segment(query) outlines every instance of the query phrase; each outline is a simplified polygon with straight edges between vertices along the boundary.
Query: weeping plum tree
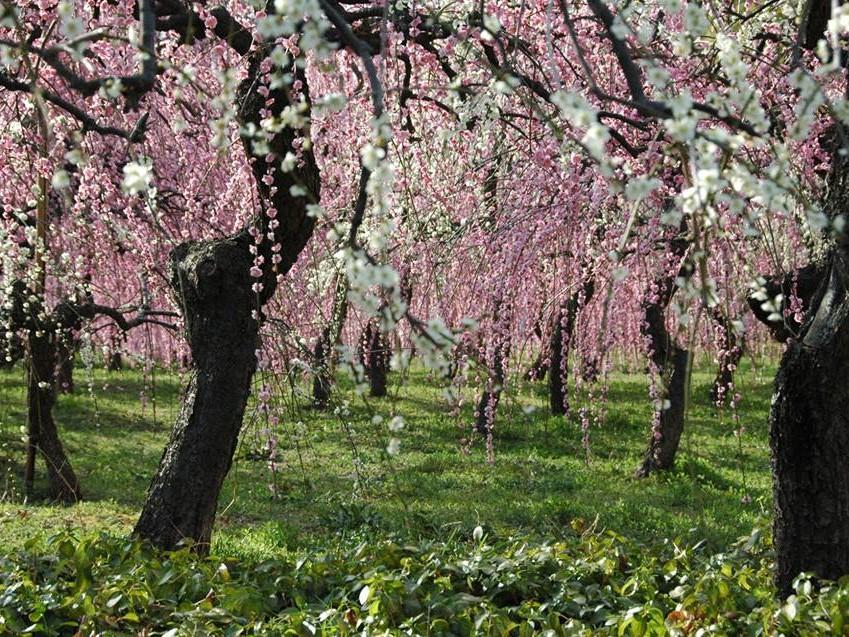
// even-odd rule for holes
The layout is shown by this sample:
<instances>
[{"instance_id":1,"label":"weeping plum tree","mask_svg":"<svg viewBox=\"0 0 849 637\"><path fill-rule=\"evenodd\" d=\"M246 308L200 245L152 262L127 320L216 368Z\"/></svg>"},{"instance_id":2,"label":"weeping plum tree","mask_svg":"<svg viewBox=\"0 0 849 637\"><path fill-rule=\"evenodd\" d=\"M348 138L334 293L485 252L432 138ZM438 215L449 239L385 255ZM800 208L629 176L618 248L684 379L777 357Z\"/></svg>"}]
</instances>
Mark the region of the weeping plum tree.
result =
<instances>
[{"instance_id":1,"label":"weeping plum tree","mask_svg":"<svg viewBox=\"0 0 849 637\"><path fill-rule=\"evenodd\" d=\"M38 301L39 297L22 281L16 281L7 288L3 308L3 324L13 332L27 333L28 370L27 376L27 454L24 472L24 482L27 493L32 494L36 471L36 462L39 457L44 460L47 471L50 497L66 503L78 502L82 497L81 487L60 438L53 412L59 390L58 359L62 350L60 342L68 332L78 331L83 322L90 322L100 317L108 318L118 329L127 332L146 323L170 327L162 318L171 316L170 312L155 311L146 306L118 309L96 303L89 294L83 293L61 300L52 311L46 311Z\"/></svg>"},{"instance_id":2,"label":"weeping plum tree","mask_svg":"<svg viewBox=\"0 0 849 637\"><path fill-rule=\"evenodd\" d=\"M254 157L252 165L262 209L260 215L243 230L226 239L183 243L170 254L171 287L181 309L191 356L192 366L179 413L134 532L161 547L173 547L186 538L194 540L202 552L208 550L221 486L231 466L257 362L261 307L274 292L279 278L291 268L313 232L314 218L306 214L308 204L319 199L320 173L312 152L306 145L295 145L308 131L286 127L267 138L268 152L262 157ZM267 117L278 117L294 103L291 92L282 88L268 89L261 76L261 66L271 53L272 47L261 45L250 51L231 36L228 42L248 57L248 74L239 87L237 117L242 130L260 126ZM287 70L301 83L301 104L309 105L309 92L304 73L291 63ZM289 171L280 170L279 161L291 152L298 152L298 165ZM254 138L242 136L246 151L253 154ZM256 276L257 256L262 257L260 276ZM304 195L294 196L298 188L304 189Z\"/></svg>"},{"instance_id":3,"label":"weeping plum tree","mask_svg":"<svg viewBox=\"0 0 849 637\"><path fill-rule=\"evenodd\" d=\"M224 7L165 0L140 0L135 7L120 5L106 31L141 22L142 68L138 75L91 78L86 68L108 58L103 30L93 30L86 41L98 50L83 63L73 55L78 30L62 11L38 4L47 25L60 16L61 47L16 23L20 54L37 58L47 81L31 76L32 65L18 64L0 71L0 84L78 123L78 134L120 138L132 148L145 137L143 109L170 100L175 110L160 109L150 126L206 112L204 99L229 100L233 121L213 122L214 136L240 130L251 186L228 201L250 208L252 220L226 225L218 215L190 216L214 201L187 202L184 211L197 224L185 226L147 211L131 228L148 228L147 238L177 237L166 276L182 315L192 368L181 409L135 531L165 548L189 537L208 549L221 484L230 467L255 371L266 304L311 237L316 223L309 210L319 199L319 180L337 158L314 156L312 87L326 74L342 75L341 66L306 62L322 44L333 43L358 57L356 94L365 89L378 105L383 102L382 78L393 82L400 109L387 117L376 107L377 131L404 122L394 143L410 154L396 192L387 193L367 177L387 153L389 135L378 134L360 153L361 175L352 224L365 213L367 194L377 206L391 207L390 193L449 217L455 255L432 258L454 261L456 281L469 276L472 264L489 270L468 306L531 309L529 275L552 247L567 248L613 274L594 294L602 308L600 357L616 335L643 320L671 399L681 396L689 355L669 335L664 321L672 296L683 318L740 294L717 284L717 271L733 269L714 247L725 242L752 273L766 271L765 244L773 261L770 271L787 268L798 235L825 227L835 231L822 284L782 361L771 418L779 585L784 594L800 569L830 578L849 571L846 405L840 383L847 371L846 288L849 272L838 214L845 212L846 166L841 154L822 158L815 142L826 127L823 111L846 112L842 66L804 53L798 45L815 47L826 29L831 2L808 0L798 37L796 3L779 2L751 11L712 4L655 2L609 4L601 0L487 4L485 8L457 2L433 12L416 4L232 2ZM513 335L529 329L504 315L484 337L490 376L477 410L490 424L506 376ZM186 86L195 86L182 52L214 37L217 45L204 50L204 60L228 60L203 98L186 107ZM657 246L668 231L683 227L693 270L670 278ZM407 238L425 262L435 251L422 232L387 226L382 234ZM642 307L632 285L635 271L660 281L659 294ZM588 248L593 207L613 211L600 221L611 230L602 245ZM493 190L480 166L500 165L497 212L480 205ZM811 205L819 168L831 164L824 206ZM123 166L129 182L147 182L155 170L139 160ZM158 180L169 169L175 184L186 166L167 157L154 166ZM414 144L423 139L435 147L443 139L449 155L435 159ZM180 96L151 89L180 75ZM85 15L96 23L114 5L102 3ZM371 267L378 260L361 251L356 263ZM123 210L109 210L110 219L130 223ZM416 102L427 104L427 117L412 112ZM105 202L120 200L115 192L97 192ZM118 97L122 108L96 101ZM174 57L157 65L157 52ZM430 335L441 346L451 339ZM828 36L839 49L839 33ZM380 71L371 58L382 55Z\"/></svg>"},{"instance_id":4,"label":"weeping plum tree","mask_svg":"<svg viewBox=\"0 0 849 637\"><path fill-rule=\"evenodd\" d=\"M41 101L43 130L49 129L48 109L54 109L82 124L82 131L139 143L144 139L147 114L141 116L131 131L100 122L98 109L85 101L108 86L123 98L129 111L141 104L166 67L157 65L156 46L157 32L175 31L184 45L206 38L208 28L239 55L247 56L247 76L236 93L238 102L231 105L242 128L256 183L261 213L241 231L222 239L183 242L170 255L170 284L181 312L192 360L192 373L183 398L180 413L136 527L136 534L162 547L172 547L187 537L197 541L201 550L207 549L221 483L230 466L256 364L261 307L274 291L279 277L289 270L311 234L315 219L305 213L308 203L318 201L318 168L303 128L309 124L309 93L303 69L285 54L277 63L288 76L288 84L269 88L271 43L253 46L253 37L220 6L203 19L182 3L142 0L136 9L141 31L138 75L91 77L68 63L62 46L31 47L39 29L19 47L23 55L37 56L45 73L53 74L64 87L64 96L43 89L34 76L28 83L6 73L0 74L1 85ZM30 449L41 449L47 456L53 486L71 499L78 497L79 485L64 456L50 415L54 397L57 332L105 313L125 330L148 320L149 307L139 308L138 315L129 321L121 311L91 302L64 303L51 316L38 311L38 324L30 326ZM150 194L151 168L133 163L124 168L124 186L130 194ZM89 18L106 26L81 37L81 49L103 37L104 30L127 19L119 12L113 16L97 13ZM60 6L61 34L85 29L70 5ZM5 19L53 20L50 10L26 17L4 3ZM273 123L287 112L302 111L301 124ZM288 156L295 158L292 170L282 170L279 162ZM41 205L38 212L39 246L43 241ZM260 140L254 133L264 126L272 130ZM68 177L54 177L53 184L63 188ZM44 283L34 293L44 293Z\"/></svg>"}]
</instances>

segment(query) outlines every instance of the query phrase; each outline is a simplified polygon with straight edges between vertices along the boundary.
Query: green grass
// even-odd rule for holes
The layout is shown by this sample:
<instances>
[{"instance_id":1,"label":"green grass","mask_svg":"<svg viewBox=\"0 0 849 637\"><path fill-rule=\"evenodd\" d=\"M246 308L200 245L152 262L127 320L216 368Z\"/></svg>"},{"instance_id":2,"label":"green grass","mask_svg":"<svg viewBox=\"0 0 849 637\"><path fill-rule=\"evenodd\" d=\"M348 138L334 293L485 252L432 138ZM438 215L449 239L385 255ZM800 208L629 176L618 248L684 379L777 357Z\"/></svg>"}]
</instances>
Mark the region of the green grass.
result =
<instances>
[{"instance_id":1,"label":"green grass","mask_svg":"<svg viewBox=\"0 0 849 637\"><path fill-rule=\"evenodd\" d=\"M272 475L265 457L268 422L253 406L250 410L235 463L222 491L214 553L259 558L290 550L307 549L339 541L386 537L412 541L437 540L481 526L494 536L524 535L555 540L567 534L573 521L593 522L644 544L675 536L705 541L717 550L749 531L770 512L770 489L767 425L772 369L754 367L749 360L737 377L744 393L738 415L745 434L737 438L733 412L721 413L709 405L710 367L702 364L694 375L689 417L675 470L640 481L631 477L645 447L651 415L644 374L619 372L611 375L604 425L591 427L589 458L582 444L578 413L581 406L598 406L599 399L577 394L569 420L547 415L545 385L528 383L511 387L500 408L496 422L494 463L488 463L483 442L476 439L466 454L459 441L468 434L475 387L465 390L466 404L459 424L444 399L439 383L416 370L394 398L362 402L345 382L336 398L350 403L348 417L310 410L305 397L283 392L271 409L281 422L277 427L280 469ZM0 539L6 551L20 546L29 538L67 528L106 529L122 534L131 528L166 441L178 404L180 377L159 370L153 380L136 370L113 372L76 369L77 393L59 398L55 413L67 450L82 483L85 503L63 508L37 498L25 503L19 491L23 452L20 429L25 422L23 375L20 369L0 373L0 495ZM406 422L399 456L386 454L389 414L401 414ZM46 492L42 466L36 496ZM373 412L386 417L382 424L372 424Z\"/></svg>"}]
</instances>

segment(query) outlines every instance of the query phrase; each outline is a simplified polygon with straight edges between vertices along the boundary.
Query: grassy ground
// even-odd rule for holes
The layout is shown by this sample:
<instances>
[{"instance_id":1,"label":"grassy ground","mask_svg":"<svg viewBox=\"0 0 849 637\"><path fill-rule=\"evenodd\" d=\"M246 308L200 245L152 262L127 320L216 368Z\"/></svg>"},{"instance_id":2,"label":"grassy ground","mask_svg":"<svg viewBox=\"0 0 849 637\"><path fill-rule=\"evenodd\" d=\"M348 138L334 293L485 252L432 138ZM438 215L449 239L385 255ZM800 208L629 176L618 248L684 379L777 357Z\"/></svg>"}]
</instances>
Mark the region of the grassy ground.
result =
<instances>
[{"instance_id":1,"label":"grassy ground","mask_svg":"<svg viewBox=\"0 0 849 637\"><path fill-rule=\"evenodd\" d=\"M291 397L272 408L282 421L274 430L278 438L279 468L272 474L267 463L268 420L254 408L246 427L233 470L222 493L215 552L253 558L340 540L385 536L415 539L440 539L482 525L488 533L503 537L519 533L557 539L576 517L606 527L644 543L678 535L719 548L749 531L771 508L766 424L773 370L748 363L737 377L744 394L738 416L746 432L737 438L733 412L719 413L708 404L709 369L695 373L688 424L674 472L640 481L631 477L644 449L651 418L644 375L619 373L611 376L605 424L591 428L589 459L581 442L579 407L599 404L598 398L576 397L570 419L548 417L544 385L527 383L512 390L503 403L496 423L494 463L490 464L480 440L465 454L458 442L465 433L450 412L436 383L416 371L398 398L364 403L348 392L350 416L316 413ZM129 531L163 449L177 407L180 378L159 371L153 384L138 371L77 370L77 393L59 398L56 414L64 442L82 483L86 501L73 507L58 507L37 499L25 503L20 494L19 481L23 451L20 430L25 421L22 370L0 372L0 543L7 552L37 534L47 535L66 526ZM392 412L404 416L400 455L390 456L384 451L390 434L385 423ZM378 425L370 420L374 409L388 418ZM462 423L472 420L467 406Z\"/></svg>"}]
</instances>

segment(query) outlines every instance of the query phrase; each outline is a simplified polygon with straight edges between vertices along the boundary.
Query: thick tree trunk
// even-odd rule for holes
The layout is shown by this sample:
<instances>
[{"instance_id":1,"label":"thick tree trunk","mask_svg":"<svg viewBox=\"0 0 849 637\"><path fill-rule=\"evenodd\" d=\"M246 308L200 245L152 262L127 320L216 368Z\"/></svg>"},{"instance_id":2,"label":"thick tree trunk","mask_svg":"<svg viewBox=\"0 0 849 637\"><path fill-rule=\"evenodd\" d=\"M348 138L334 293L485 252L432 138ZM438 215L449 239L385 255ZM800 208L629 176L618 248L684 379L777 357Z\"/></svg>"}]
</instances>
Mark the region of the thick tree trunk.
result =
<instances>
[{"instance_id":1,"label":"thick tree trunk","mask_svg":"<svg viewBox=\"0 0 849 637\"><path fill-rule=\"evenodd\" d=\"M135 534L151 541L161 548L172 549L183 539L192 539L198 552L208 552L220 489L231 466L257 362L258 324L251 314L257 304L256 295L251 292L249 237L242 235L233 239L180 245L172 255L172 285L181 302L192 360L189 380L175 425L135 529Z\"/></svg>"},{"instance_id":2,"label":"thick tree trunk","mask_svg":"<svg viewBox=\"0 0 849 637\"><path fill-rule=\"evenodd\" d=\"M31 332L28 340L30 355L27 392L28 410L28 433L27 456L25 471L25 487L28 494L32 493L34 480L36 460L39 455L44 459L47 467L50 495L54 499L67 503L72 503L82 499L80 485L60 440L52 412L55 401L55 390L56 347L52 332L38 330Z\"/></svg>"},{"instance_id":3,"label":"thick tree trunk","mask_svg":"<svg viewBox=\"0 0 849 637\"><path fill-rule=\"evenodd\" d=\"M801 571L814 572L819 578L836 579L849 573L849 391L845 382L849 374L849 273L846 253L841 251L835 256L820 299L816 299L800 339L791 341L783 357L776 379L770 418L774 492L774 537L777 567L776 578L780 595L785 596L792 592L792 581Z\"/></svg>"},{"instance_id":4,"label":"thick tree trunk","mask_svg":"<svg viewBox=\"0 0 849 637\"><path fill-rule=\"evenodd\" d=\"M567 399L568 361L574 329L579 309L591 299L594 292L594 280L587 280L582 285L580 290L573 293L565 303L561 305L552 327L549 348L550 353L549 396L549 402L551 413L555 415L564 415L568 410Z\"/></svg>"},{"instance_id":5,"label":"thick tree trunk","mask_svg":"<svg viewBox=\"0 0 849 637\"><path fill-rule=\"evenodd\" d=\"M314 231L314 219L306 213L309 201L319 201L320 173L311 149L305 145L298 150L299 162L294 171L279 171L279 160L297 147L295 141L306 132L286 127L266 140L269 152L254 157L252 138L243 138L257 186L261 210L246 229L230 239L183 243L171 253L171 284L181 308L188 343L192 358L189 379L177 420L135 528L135 534L167 550L185 538L193 540L197 551L208 552L220 489L232 463L255 369L261 308L277 288L279 278L289 271ZM264 118L280 115L290 103L288 92L280 88L262 91L261 70L270 49L259 45L249 53L248 75L239 88L239 124L259 126ZM309 100L307 77L290 62L288 69L302 84L301 97ZM309 197L291 194L295 185L306 190ZM250 274L253 267L261 269L259 278Z\"/></svg>"}]
</instances>

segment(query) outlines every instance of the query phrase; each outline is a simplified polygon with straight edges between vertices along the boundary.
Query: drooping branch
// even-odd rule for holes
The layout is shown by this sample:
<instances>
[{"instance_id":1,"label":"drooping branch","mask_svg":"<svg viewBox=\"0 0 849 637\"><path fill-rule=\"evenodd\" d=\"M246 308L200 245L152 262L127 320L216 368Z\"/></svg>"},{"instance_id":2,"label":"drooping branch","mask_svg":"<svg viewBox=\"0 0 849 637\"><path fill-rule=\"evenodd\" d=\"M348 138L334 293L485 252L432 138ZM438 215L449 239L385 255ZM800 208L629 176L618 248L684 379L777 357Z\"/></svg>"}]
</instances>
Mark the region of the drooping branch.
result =
<instances>
[{"instance_id":1,"label":"drooping branch","mask_svg":"<svg viewBox=\"0 0 849 637\"><path fill-rule=\"evenodd\" d=\"M15 79L0 70L0 86L8 90L32 94L38 93L41 98L66 112L81 124L84 132L94 132L102 135L119 137L135 143L141 141L144 135L147 118L146 114L142 116L132 130L127 130L102 124L82 109L68 100L31 82L26 82Z\"/></svg>"}]
</instances>

